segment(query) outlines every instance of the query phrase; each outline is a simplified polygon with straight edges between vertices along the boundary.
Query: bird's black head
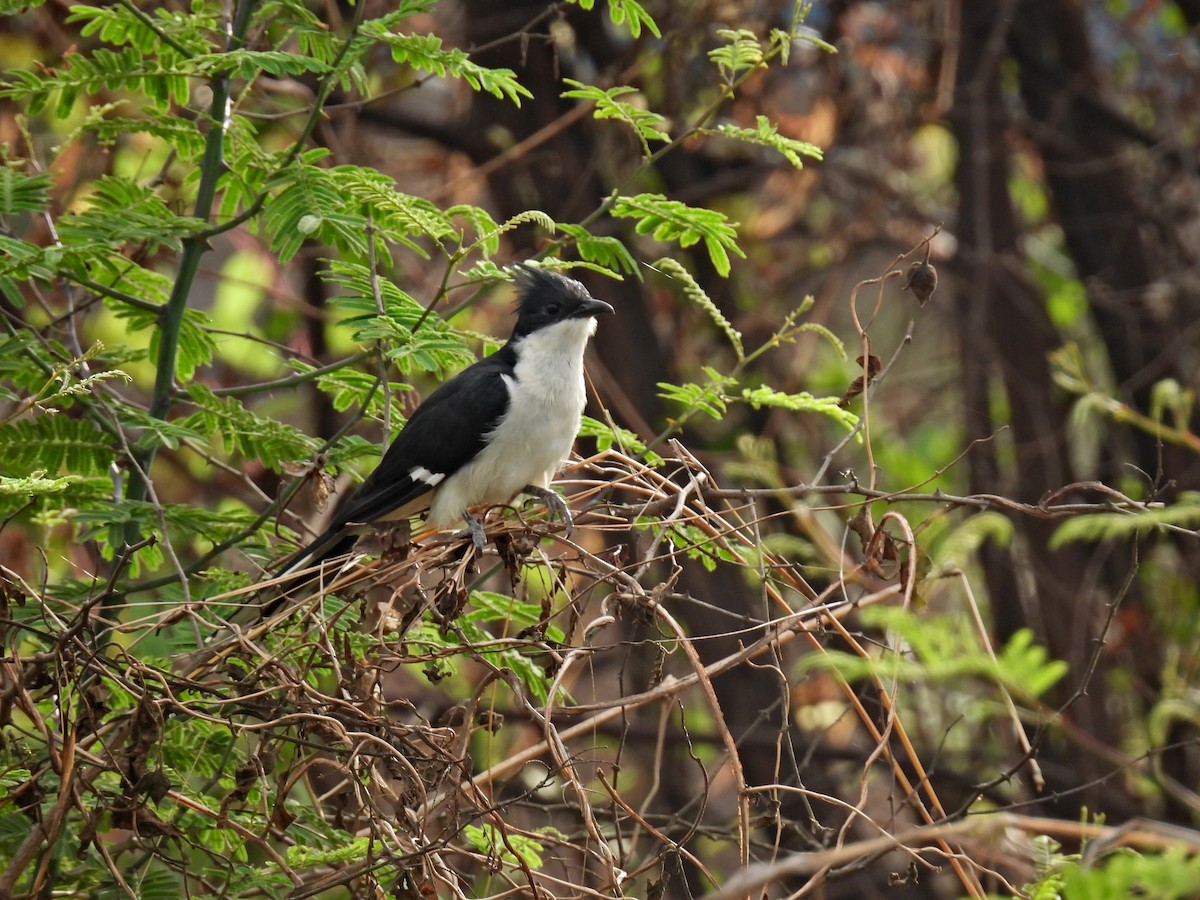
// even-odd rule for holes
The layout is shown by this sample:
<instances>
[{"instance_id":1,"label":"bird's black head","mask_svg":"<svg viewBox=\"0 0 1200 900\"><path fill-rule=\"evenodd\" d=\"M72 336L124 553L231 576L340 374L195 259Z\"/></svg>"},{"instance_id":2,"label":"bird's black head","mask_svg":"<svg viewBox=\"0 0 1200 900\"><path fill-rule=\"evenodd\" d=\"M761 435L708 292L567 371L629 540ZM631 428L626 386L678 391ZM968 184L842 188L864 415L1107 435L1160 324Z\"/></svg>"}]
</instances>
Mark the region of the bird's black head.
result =
<instances>
[{"instance_id":1,"label":"bird's black head","mask_svg":"<svg viewBox=\"0 0 1200 900\"><path fill-rule=\"evenodd\" d=\"M549 325L572 319L583 319L614 313L613 307L603 301L593 298L580 282L555 272L529 266L518 266L516 270L516 281L520 292L517 305L518 319L512 335L515 340Z\"/></svg>"}]
</instances>

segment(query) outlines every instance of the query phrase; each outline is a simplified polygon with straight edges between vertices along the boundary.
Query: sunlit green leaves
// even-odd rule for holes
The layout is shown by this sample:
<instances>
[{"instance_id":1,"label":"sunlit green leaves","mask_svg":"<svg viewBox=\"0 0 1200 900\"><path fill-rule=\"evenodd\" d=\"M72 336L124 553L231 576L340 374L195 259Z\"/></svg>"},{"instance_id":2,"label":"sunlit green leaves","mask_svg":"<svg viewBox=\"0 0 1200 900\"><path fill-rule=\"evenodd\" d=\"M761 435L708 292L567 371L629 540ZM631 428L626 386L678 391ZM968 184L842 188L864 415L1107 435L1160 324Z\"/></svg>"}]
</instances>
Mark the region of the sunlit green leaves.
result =
<instances>
[{"instance_id":1,"label":"sunlit green leaves","mask_svg":"<svg viewBox=\"0 0 1200 900\"><path fill-rule=\"evenodd\" d=\"M594 235L582 226L559 223L558 229L569 236L573 240L581 258L616 273L622 272L640 277L640 273L637 262L623 242L615 237Z\"/></svg>"},{"instance_id":2,"label":"sunlit green leaves","mask_svg":"<svg viewBox=\"0 0 1200 900\"><path fill-rule=\"evenodd\" d=\"M119 248L131 244L143 244L150 249L163 248L178 252L184 237L198 233L206 225L194 217L177 215L160 195L148 187L118 176L107 176L95 181L92 193L87 196L87 207L79 212L63 216L58 223L59 238L66 244L95 244Z\"/></svg>"},{"instance_id":3,"label":"sunlit green leaves","mask_svg":"<svg viewBox=\"0 0 1200 900\"><path fill-rule=\"evenodd\" d=\"M606 423L585 415L582 420L578 435L582 438L594 438L598 450L602 452L615 447L626 454L637 457L643 457L647 464L653 466L661 465L663 461L658 454L647 449L646 443L638 437L636 433L628 429Z\"/></svg>"},{"instance_id":4,"label":"sunlit green leaves","mask_svg":"<svg viewBox=\"0 0 1200 900\"><path fill-rule=\"evenodd\" d=\"M743 29L718 29L717 34L725 43L721 46L709 51L709 56L717 65L725 83L731 83L740 75L748 70L762 65L764 61L764 52L758 37L751 31Z\"/></svg>"},{"instance_id":5,"label":"sunlit green leaves","mask_svg":"<svg viewBox=\"0 0 1200 900\"><path fill-rule=\"evenodd\" d=\"M803 157L818 160L823 159L822 149L811 143L790 138L779 134L777 127L766 116L757 115L755 128L746 128L729 124L722 124L715 130L716 134L743 142L769 148L781 154L792 165L797 168L803 168Z\"/></svg>"},{"instance_id":6,"label":"sunlit green leaves","mask_svg":"<svg viewBox=\"0 0 1200 900\"><path fill-rule=\"evenodd\" d=\"M742 336L695 280L687 269L671 258L664 258L657 261L653 267L673 280L680 286L686 296L705 311L727 338L732 346L738 359L744 359Z\"/></svg>"},{"instance_id":7,"label":"sunlit green leaves","mask_svg":"<svg viewBox=\"0 0 1200 900\"><path fill-rule=\"evenodd\" d=\"M1020 629L994 658L980 643L969 617L924 615L904 607L875 606L861 612L865 623L892 632L897 642L897 650L866 657L842 651L827 651L805 657L801 665L803 671L820 668L836 670L851 681L873 676L890 681L937 683L956 682L964 678L976 678L999 686L1013 695L1031 701L1045 693L1065 675L1069 668L1064 661L1051 659L1045 647L1034 643L1032 631Z\"/></svg>"},{"instance_id":8,"label":"sunlit green leaves","mask_svg":"<svg viewBox=\"0 0 1200 900\"><path fill-rule=\"evenodd\" d=\"M528 868L536 871L542 867L545 847L541 842L522 834L502 835L498 828L488 823L479 826L469 825L464 826L464 836L471 845L490 859L496 859L506 866L514 868Z\"/></svg>"},{"instance_id":9,"label":"sunlit green leaves","mask_svg":"<svg viewBox=\"0 0 1200 900\"><path fill-rule=\"evenodd\" d=\"M284 261L293 257L305 240L312 239L340 249L361 259L367 258L369 237L374 232L380 239L375 245L377 257L389 259L388 241L397 242L422 256L428 253L417 240L457 241L459 234L450 216L430 201L398 191L391 179L376 170L355 166L324 168L311 163L311 158L279 173L269 185L274 191L265 204L263 222L272 240L272 247Z\"/></svg>"},{"instance_id":10,"label":"sunlit green leaves","mask_svg":"<svg viewBox=\"0 0 1200 900\"><path fill-rule=\"evenodd\" d=\"M1137 510L1115 510L1110 513L1095 513L1076 516L1059 525L1049 543L1052 549L1077 541L1117 541L1130 540L1156 532L1164 532L1170 528L1192 531L1200 526L1200 492L1188 491L1180 493L1173 503Z\"/></svg>"},{"instance_id":11,"label":"sunlit green leaves","mask_svg":"<svg viewBox=\"0 0 1200 900\"><path fill-rule=\"evenodd\" d=\"M611 21L618 26L626 25L634 38L640 37L643 27L656 37L662 37L658 25L641 4L635 0L608 0L609 14ZM595 0L569 0L576 3L584 10L592 10L595 4Z\"/></svg>"},{"instance_id":12,"label":"sunlit green leaves","mask_svg":"<svg viewBox=\"0 0 1200 900\"><path fill-rule=\"evenodd\" d=\"M623 122L633 130L642 146L643 156L651 156L649 141L669 141L671 136L666 132L667 122L663 116L634 102L643 96L633 87L621 86L605 89L583 83L566 77L563 81L574 89L564 92L562 97L587 100L595 103L594 118L599 119L613 119Z\"/></svg>"},{"instance_id":13,"label":"sunlit green leaves","mask_svg":"<svg viewBox=\"0 0 1200 900\"><path fill-rule=\"evenodd\" d=\"M618 196L613 203L610 213L613 217L637 219L635 229L639 234L649 234L661 241L673 241L685 249L702 241L714 267L722 276L728 276L731 268L729 253L744 257L744 253L738 245L736 227L721 213L712 209L692 207L675 200L669 200L658 194L643 193L635 196Z\"/></svg>"},{"instance_id":14,"label":"sunlit green leaves","mask_svg":"<svg viewBox=\"0 0 1200 900\"><path fill-rule=\"evenodd\" d=\"M488 68L473 62L464 50L443 48L441 38L433 34L417 35L394 34L386 30L381 22L371 21L363 24L362 33L390 47L394 60L442 77L448 76L462 79L477 91L483 91L502 99L507 99L519 107L522 98L529 98L533 95L520 83L512 70L505 68Z\"/></svg>"},{"instance_id":15,"label":"sunlit green leaves","mask_svg":"<svg viewBox=\"0 0 1200 900\"><path fill-rule=\"evenodd\" d=\"M11 215L18 212L39 212L49 205L52 177L49 173L29 174L20 171L15 164L0 165L0 215Z\"/></svg>"},{"instance_id":16,"label":"sunlit green leaves","mask_svg":"<svg viewBox=\"0 0 1200 900\"><path fill-rule=\"evenodd\" d=\"M343 290L331 300L332 307L348 315L342 322L351 327L356 341L379 341L386 356L396 362L401 371L450 372L475 361L475 356L463 338L453 332L441 317L426 312L424 306L390 280L374 276L364 265L342 262L330 262L328 280Z\"/></svg>"},{"instance_id":17,"label":"sunlit green leaves","mask_svg":"<svg viewBox=\"0 0 1200 900\"><path fill-rule=\"evenodd\" d=\"M762 386L755 388L744 388L740 398L755 409L770 407L786 409L798 412L818 413L830 417L846 428L851 429L857 424L858 418L855 414L841 407L838 397L817 397L807 392L791 393L781 392L767 386Z\"/></svg>"},{"instance_id":18,"label":"sunlit green leaves","mask_svg":"<svg viewBox=\"0 0 1200 900\"><path fill-rule=\"evenodd\" d=\"M139 93L159 109L167 109L171 103L185 104L189 93L188 76L193 73L191 67L169 48L161 49L158 57L148 57L135 47L129 46L117 51L99 47L89 55L73 55L49 75L27 70L17 70L6 74L7 82L0 89L0 97L24 102L30 115L38 114L44 109L51 98L57 96L54 113L59 118L69 117L80 94L91 94L103 90L125 90Z\"/></svg>"},{"instance_id":19,"label":"sunlit green leaves","mask_svg":"<svg viewBox=\"0 0 1200 900\"><path fill-rule=\"evenodd\" d=\"M114 444L112 437L100 431L92 421L62 416L41 415L0 425L0 457L4 462L4 470L9 474L21 473L28 474L40 470L51 475L70 473L77 475L98 475L106 473L113 454Z\"/></svg>"},{"instance_id":20,"label":"sunlit green leaves","mask_svg":"<svg viewBox=\"0 0 1200 900\"><path fill-rule=\"evenodd\" d=\"M164 47L164 37L189 54L202 54L210 47L203 38L204 30L213 26L214 20L203 12L203 6L193 10L192 16L173 15L165 9L156 10L153 18L131 4L110 3L92 6L80 4L72 7L66 21L70 24L80 23L80 35L94 36L107 43L119 46L129 45L143 55L152 55Z\"/></svg>"},{"instance_id":21,"label":"sunlit green leaves","mask_svg":"<svg viewBox=\"0 0 1200 900\"><path fill-rule=\"evenodd\" d=\"M197 410L183 419L182 425L197 432L218 438L226 444L229 452L260 461L273 470L280 471L284 463L302 461L311 457L320 446L318 441L295 428L273 419L255 413L235 397L220 397L207 387L194 383L187 387L187 394Z\"/></svg>"},{"instance_id":22,"label":"sunlit green leaves","mask_svg":"<svg viewBox=\"0 0 1200 900\"><path fill-rule=\"evenodd\" d=\"M735 386L737 382L735 378L723 374L718 370L710 366L704 366L703 370L709 379L709 383L704 385L693 383L674 384L662 382L658 383L659 395L665 399L681 404L687 413L700 412L718 420L724 417L727 410L727 400L726 391Z\"/></svg>"}]
</instances>

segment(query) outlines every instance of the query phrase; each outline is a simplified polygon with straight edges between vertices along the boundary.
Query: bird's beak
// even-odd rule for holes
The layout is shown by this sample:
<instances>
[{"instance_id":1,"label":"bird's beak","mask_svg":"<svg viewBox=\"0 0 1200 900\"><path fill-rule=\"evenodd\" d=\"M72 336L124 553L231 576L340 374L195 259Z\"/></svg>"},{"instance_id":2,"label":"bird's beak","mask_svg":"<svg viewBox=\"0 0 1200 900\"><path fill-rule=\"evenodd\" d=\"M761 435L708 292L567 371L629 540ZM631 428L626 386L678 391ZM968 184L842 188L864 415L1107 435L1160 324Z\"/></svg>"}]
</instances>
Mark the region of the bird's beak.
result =
<instances>
[{"instance_id":1,"label":"bird's beak","mask_svg":"<svg viewBox=\"0 0 1200 900\"><path fill-rule=\"evenodd\" d=\"M615 314L614 308L606 302L594 298L590 298L578 308L577 316L581 318Z\"/></svg>"}]
</instances>

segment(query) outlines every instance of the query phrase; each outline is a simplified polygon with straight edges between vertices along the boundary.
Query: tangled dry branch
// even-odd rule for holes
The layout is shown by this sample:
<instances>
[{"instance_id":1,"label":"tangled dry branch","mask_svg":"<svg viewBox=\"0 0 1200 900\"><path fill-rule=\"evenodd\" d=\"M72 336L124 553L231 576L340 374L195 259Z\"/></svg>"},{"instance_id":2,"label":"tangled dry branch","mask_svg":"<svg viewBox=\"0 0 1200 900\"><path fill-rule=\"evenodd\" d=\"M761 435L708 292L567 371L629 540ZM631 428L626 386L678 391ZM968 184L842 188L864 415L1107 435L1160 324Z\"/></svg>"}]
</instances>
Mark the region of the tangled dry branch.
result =
<instances>
[{"instance_id":1,"label":"tangled dry branch","mask_svg":"<svg viewBox=\"0 0 1200 900\"><path fill-rule=\"evenodd\" d=\"M75 608L8 575L5 615L4 718L51 751L45 767L30 774L27 791L58 790L56 817L29 836L30 854L54 839L68 810L84 822L79 840L115 855L114 833L181 869L196 819L237 834L247 859L278 867L297 898L387 872L394 886L452 897L485 883L488 895L605 896L649 872L659 884L681 872L705 889L715 889L714 860L755 874L802 849L814 867L803 870L810 888L894 852L897 869L950 866L966 892L982 896L984 879L1001 877L963 849L969 835L941 828L958 804L943 803L910 731L924 727L897 701L904 685L880 672L855 684L813 661L834 645L867 661L886 653L885 635L852 631L846 620L873 604L910 605L919 580L912 530L899 512L887 511L853 554L841 538L820 588L805 581L793 560L769 549L761 530L765 516L794 515L802 491L723 491L700 461L674 443L661 467L649 467L612 449L575 465L567 483L581 526L573 542L520 510L492 513L490 551L478 556L469 542L432 539L389 549L376 560L348 559L319 592L213 648L158 661L143 645L164 632L219 632L233 608L254 601L263 584L180 606L143 605L127 621L111 623L120 638L105 653L97 650L87 608ZM749 734L730 726L731 683L765 670L778 693L757 698L768 729ZM759 611L733 608L719 592L723 570L757 586ZM837 507L886 497L847 485L808 492ZM714 610L731 624L719 632L698 634L687 622L698 609ZM775 761L772 779L743 762L765 746ZM341 857L304 848L329 848L332 831L358 842ZM698 592L695 572L711 573L714 594ZM54 695L58 714L46 720L37 709ZM808 713L826 707L837 712L818 726ZM31 635L48 648L28 655L21 650ZM936 497L937 503L975 505L982 499Z\"/></svg>"}]
</instances>

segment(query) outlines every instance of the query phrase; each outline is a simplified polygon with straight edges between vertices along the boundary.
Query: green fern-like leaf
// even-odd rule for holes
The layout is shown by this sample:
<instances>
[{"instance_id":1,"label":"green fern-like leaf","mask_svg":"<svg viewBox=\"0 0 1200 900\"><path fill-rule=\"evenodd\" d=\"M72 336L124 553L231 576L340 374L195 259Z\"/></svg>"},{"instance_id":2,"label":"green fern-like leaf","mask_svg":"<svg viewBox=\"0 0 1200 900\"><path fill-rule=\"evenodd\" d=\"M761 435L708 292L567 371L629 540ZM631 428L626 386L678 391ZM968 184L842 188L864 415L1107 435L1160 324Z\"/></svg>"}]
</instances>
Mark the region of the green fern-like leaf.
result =
<instances>
[{"instance_id":1,"label":"green fern-like leaf","mask_svg":"<svg viewBox=\"0 0 1200 900\"><path fill-rule=\"evenodd\" d=\"M1077 516L1068 520L1058 527L1050 541L1050 548L1055 549L1074 541L1114 541L1131 540L1170 526L1191 530L1200 526L1200 492L1182 492L1173 503L1162 507L1134 512L1118 511Z\"/></svg>"},{"instance_id":2,"label":"green fern-like leaf","mask_svg":"<svg viewBox=\"0 0 1200 900\"><path fill-rule=\"evenodd\" d=\"M318 388L330 398L331 404L337 412L344 412L351 408L362 409L367 418L380 418L384 412L383 391L378 385L378 377L351 367L345 367L315 377ZM290 360L289 365L298 373L314 372L316 367L298 360ZM408 384L392 382L386 388L394 393L412 389Z\"/></svg>"},{"instance_id":3,"label":"green fern-like leaf","mask_svg":"<svg viewBox=\"0 0 1200 900\"><path fill-rule=\"evenodd\" d=\"M138 133L151 135L161 140L177 153L183 160L196 160L203 154L205 139L196 121L148 110L143 117L108 117L95 111L86 118L81 128L94 134L101 146L111 146L128 135Z\"/></svg>"},{"instance_id":4,"label":"green fern-like leaf","mask_svg":"<svg viewBox=\"0 0 1200 900\"><path fill-rule=\"evenodd\" d=\"M447 219L461 219L467 222L475 236L473 246L480 248L487 257L494 256L499 250L499 242L500 226L488 212L480 207L467 204L462 204L448 208L445 212ZM466 244L465 237L462 243Z\"/></svg>"},{"instance_id":5,"label":"green fern-like leaf","mask_svg":"<svg viewBox=\"0 0 1200 900\"><path fill-rule=\"evenodd\" d=\"M962 569L986 541L993 541L997 546L1006 547L1011 543L1014 532L1012 520L1000 512L985 511L970 516L954 525L937 547L936 560L942 570Z\"/></svg>"},{"instance_id":6,"label":"green fern-like leaf","mask_svg":"<svg viewBox=\"0 0 1200 900\"><path fill-rule=\"evenodd\" d=\"M242 532L255 521L255 515L248 510L234 507L211 510L180 504L167 504L157 505L144 501L126 500L72 511L70 521L81 529L81 540L108 533L111 528L135 523L143 533L158 533L160 529L160 514L169 527L189 537L197 537L212 543L218 543Z\"/></svg>"},{"instance_id":7,"label":"green fern-like leaf","mask_svg":"<svg viewBox=\"0 0 1200 900\"><path fill-rule=\"evenodd\" d=\"M182 238L199 232L207 226L195 217L177 215L159 195L149 188L119 176L107 176L95 181L93 192L87 198L89 206L80 212L64 216L59 220L58 231L63 243L118 248L140 244L152 249L164 248L177 253L181 248Z\"/></svg>"},{"instance_id":8,"label":"green fern-like leaf","mask_svg":"<svg viewBox=\"0 0 1200 900\"><path fill-rule=\"evenodd\" d=\"M208 318L201 310L185 309L177 340L176 377L182 382L190 381L198 368L209 364L216 352L216 343L206 329L209 324ZM112 306L117 317L128 322L131 331L149 330L151 334L149 349L151 357L156 356L160 334L158 329L159 315L158 310L137 306L126 305L115 302Z\"/></svg>"},{"instance_id":9,"label":"green fern-like leaf","mask_svg":"<svg viewBox=\"0 0 1200 900\"><path fill-rule=\"evenodd\" d=\"M371 214L373 225L387 236L404 242L412 249L424 253L407 239L411 237L426 237L439 242L457 239L457 232L449 216L429 200L397 191L393 180L375 170L364 167L344 165L330 169L330 175L338 190L362 204L364 209Z\"/></svg>"},{"instance_id":10,"label":"green fern-like leaf","mask_svg":"<svg viewBox=\"0 0 1200 900\"><path fill-rule=\"evenodd\" d=\"M211 10L195 3L189 14L174 14L164 9L155 10L154 17L140 15L136 9L119 3L90 6L81 4L72 7L66 21L72 24L81 22L80 35L95 36L106 43L117 46L130 45L144 55L156 54L162 47L164 35L191 55L202 55L210 48L202 35L214 33L218 24Z\"/></svg>"},{"instance_id":11,"label":"green fern-like leaf","mask_svg":"<svg viewBox=\"0 0 1200 900\"><path fill-rule=\"evenodd\" d=\"M13 164L0 165L0 215L12 215L19 212L40 212L48 207L50 200L50 192L53 182L52 176L47 173L29 175L22 172Z\"/></svg>"},{"instance_id":12,"label":"green fern-like leaf","mask_svg":"<svg viewBox=\"0 0 1200 900\"><path fill-rule=\"evenodd\" d=\"M717 65L725 81L730 84L743 72L761 65L764 60L763 48L758 38L753 32L743 29L718 29L717 34L725 43L720 47L710 51L708 55Z\"/></svg>"},{"instance_id":13,"label":"green fern-like leaf","mask_svg":"<svg viewBox=\"0 0 1200 900\"><path fill-rule=\"evenodd\" d=\"M676 261L670 258L661 258L653 267L679 283L687 297L706 311L718 327L727 337L734 349L738 360L742 360L744 356L742 336L708 296L687 270Z\"/></svg>"},{"instance_id":14,"label":"green fern-like leaf","mask_svg":"<svg viewBox=\"0 0 1200 900\"><path fill-rule=\"evenodd\" d=\"M887 680L957 685L969 677L1000 686L1011 695L1032 700L1063 678L1069 669L1063 661L1050 659L1045 648L1034 644L1032 633L1025 629L1018 632L994 658L980 646L972 624L961 617L924 615L899 607L876 606L862 611L862 618L866 624L893 632L907 651L866 658L853 654L834 651L805 657L800 669L834 669L853 682L872 675Z\"/></svg>"},{"instance_id":15,"label":"green fern-like leaf","mask_svg":"<svg viewBox=\"0 0 1200 900\"><path fill-rule=\"evenodd\" d=\"M160 46L157 57L148 56L135 46L127 46L118 51L98 47L89 57L79 54L70 56L62 65L49 74L27 70L8 73L7 83L0 87L0 97L26 102L29 115L36 115L45 108L49 100L57 94L55 115L62 120L69 117L79 96L104 91L124 90L141 95L157 110L166 111L172 104L187 105L189 89L189 77L194 74L193 68L169 47Z\"/></svg>"},{"instance_id":16,"label":"green fern-like leaf","mask_svg":"<svg viewBox=\"0 0 1200 900\"><path fill-rule=\"evenodd\" d=\"M658 383L659 395L665 399L682 404L686 414L701 412L717 420L722 419L726 413L728 401L725 392L736 384L736 379L725 375L711 367L705 366L703 370L710 380L708 384L685 383L677 385L668 383Z\"/></svg>"},{"instance_id":17,"label":"green fern-like leaf","mask_svg":"<svg viewBox=\"0 0 1200 900\"><path fill-rule=\"evenodd\" d=\"M391 179L375 170L356 166L342 166L326 169L311 164L315 156L302 161L276 177L269 185L274 192L265 205L263 222L276 251L284 261L293 257L306 239L318 240L359 258L366 258L368 233L372 227L380 238L375 245L377 256L389 262L388 241L397 242L425 258L429 254L415 239L425 238L438 242L457 240L459 235L450 217L430 201L397 191Z\"/></svg>"},{"instance_id":18,"label":"green fern-like leaf","mask_svg":"<svg viewBox=\"0 0 1200 900\"><path fill-rule=\"evenodd\" d=\"M232 397L217 397L208 387L193 383L187 387L188 396L199 409L182 421L183 427L207 435L219 437L230 451L259 461L273 470L280 471L283 463L304 461L312 457L319 447L319 442L296 429L278 421L257 414Z\"/></svg>"},{"instance_id":19,"label":"green fern-like leaf","mask_svg":"<svg viewBox=\"0 0 1200 900\"><path fill-rule=\"evenodd\" d=\"M713 133L743 142L773 149L785 157L792 166L803 169L803 157L819 160L823 158L822 150L814 144L786 137L778 133L777 127L764 115L757 115L755 128L747 128L726 124L720 125Z\"/></svg>"},{"instance_id":20,"label":"green fern-like leaf","mask_svg":"<svg viewBox=\"0 0 1200 900\"><path fill-rule=\"evenodd\" d=\"M661 37L661 33L657 24L641 3L636 0L608 0L609 16L614 25L626 25L634 38L639 38L643 27L656 37ZM595 0L570 0L585 10L592 10L595 4Z\"/></svg>"},{"instance_id":21,"label":"green fern-like leaf","mask_svg":"<svg viewBox=\"0 0 1200 900\"><path fill-rule=\"evenodd\" d=\"M501 235L525 224L535 223L552 234L556 231L557 225L551 217L542 211L530 209L518 214L498 225L492 230L480 236L476 242L465 248L469 252L482 247L487 252L496 252L488 248L494 247L498 250L498 240Z\"/></svg>"},{"instance_id":22,"label":"green fern-like leaf","mask_svg":"<svg viewBox=\"0 0 1200 900\"><path fill-rule=\"evenodd\" d=\"M5 16L19 14L38 7L44 4L47 0L0 0L0 14Z\"/></svg>"},{"instance_id":23,"label":"green fern-like leaf","mask_svg":"<svg viewBox=\"0 0 1200 900\"><path fill-rule=\"evenodd\" d=\"M603 451L615 446L630 455L643 457L645 462L651 466L663 465L663 458L656 453L647 449L647 445L633 431L617 426L612 426L588 416L583 416L579 433L579 437L595 439L598 450Z\"/></svg>"},{"instance_id":24,"label":"green fern-like leaf","mask_svg":"<svg viewBox=\"0 0 1200 900\"><path fill-rule=\"evenodd\" d=\"M264 73L279 78L303 76L309 74L324 74L329 67L321 61L304 55L275 50L259 51L241 48L232 50L195 56L192 61L198 75L209 77L231 73L247 80L253 79Z\"/></svg>"},{"instance_id":25,"label":"green fern-like leaf","mask_svg":"<svg viewBox=\"0 0 1200 900\"><path fill-rule=\"evenodd\" d=\"M614 237L593 235L584 227L571 224L560 224L559 229L565 233L573 240L581 258L602 267L615 275L622 272L640 277L640 273L637 263L623 242Z\"/></svg>"},{"instance_id":26,"label":"green fern-like leaf","mask_svg":"<svg viewBox=\"0 0 1200 900\"><path fill-rule=\"evenodd\" d=\"M348 316L342 322L352 328L355 341L381 341L386 356L396 361L402 371L449 372L475 361L475 356L460 337L439 317L426 314L424 306L387 279L378 278L373 285L369 269L359 264L336 262L330 264L327 279L344 291L331 299L331 305ZM377 308L375 295L377 289L383 309L382 315Z\"/></svg>"},{"instance_id":27,"label":"green fern-like leaf","mask_svg":"<svg viewBox=\"0 0 1200 900\"><path fill-rule=\"evenodd\" d=\"M101 492L106 488L111 489L111 480L95 477L89 478L79 475L69 475L54 477L48 477L37 471L28 476L15 478L0 475L0 496L20 498L24 500L51 494L61 494L82 484L89 485L93 493L98 487Z\"/></svg>"},{"instance_id":28,"label":"green fern-like leaf","mask_svg":"<svg viewBox=\"0 0 1200 900\"><path fill-rule=\"evenodd\" d=\"M679 201L669 200L658 194L641 194L632 197L620 196L614 202L609 214L615 217L637 219L636 231L641 234L650 234L660 241L673 241L685 248L703 241L715 269L723 276L728 276L731 268L729 252L744 258L744 253L738 245L736 228L720 211L691 207Z\"/></svg>"},{"instance_id":29,"label":"green fern-like leaf","mask_svg":"<svg viewBox=\"0 0 1200 900\"><path fill-rule=\"evenodd\" d=\"M37 470L54 476L61 472L81 476L105 474L114 457L115 450L112 438L102 432L89 420L68 418L62 415L46 415L16 421L0 426L0 459L5 473L28 475Z\"/></svg>"},{"instance_id":30,"label":"green fern-like leaf","mask_svg":"<svg viewBox=\"0 0 1200 900\"><path fill-rule=\"evenodd\" d=\"M390 33L377 21L363 23L362 32L389 47L395 60L442 77L448 76L465 80L475 91L484 91L519 106L523 97L532 99L532 94L520 83L512 70L505 68L487 68L472 61L466 52L458 49L443 49L441 38L435 35L410 35Z\"/></svg>"},{"instance_id":31,"label":"green fern-like leaf","mask_svg":"<svg viewBox=\"0 0 1200 900\"><path fill-rule=\"evenodd\" d=\"M588 100L595 104L594 118L599 119L613 119L623 122L632 129L639 139L645 157L652 156L648 141L670 141L670 135L664 130L667 124L664 116L629 101L642 96L634 87L622 86L604 89L566 78L565 82L575 89L562 93L563 97Z\"/></svg>"},{"instance_id":32,"label":"green fern-like leaf","mask_svg":"<svg viewBox=\"0 0 1200 900\"><path fill-rule=\"evenodd\" d=\"M839 399L834 397L816 397L807 392L790 394L778 391L766 386L755 388L744 388L740 398L755 409L766 407L782 408L800 412L812 412L828 416L848 429L852 429L858 422L857 416L839 405Z\"/></svg>"},{"instance_id":33,"label":"green fern-like leaf","mask_svg":"<svg viewBox=\"0 0 1200 900\"><path fill-rule=\"evenodd\" d=\"M357 208L349 211L346 197L339 190L328 170L301 163L276 177L268 187L278 192L272 194L264 205L262 220L273 250L283 263L290 260L308 238L316 240L359 257L365 257L367 250L366 236L368 221Z\"/></svg>"}]
</instances>

